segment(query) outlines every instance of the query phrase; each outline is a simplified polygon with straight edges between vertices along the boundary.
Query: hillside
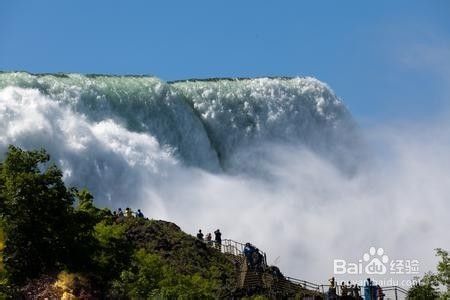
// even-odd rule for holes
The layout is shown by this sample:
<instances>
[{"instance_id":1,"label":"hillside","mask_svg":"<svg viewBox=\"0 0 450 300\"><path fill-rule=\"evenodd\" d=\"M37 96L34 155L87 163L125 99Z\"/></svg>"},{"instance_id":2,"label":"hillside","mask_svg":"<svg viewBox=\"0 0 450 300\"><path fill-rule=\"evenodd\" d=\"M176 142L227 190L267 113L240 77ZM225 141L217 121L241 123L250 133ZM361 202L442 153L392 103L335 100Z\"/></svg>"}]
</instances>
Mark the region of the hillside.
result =
<instances>
[{"instance_id":1,"label":"hillside","mask_svg":"<svg viewBox=\"0 0 450 300\"><path fill-rule=\"evenodd\" d=\"M64 293L83 298L108 298L112 297L125 298L147 297L151 295L158 295L169 298L184 295L188 298L204 298L227 297L235 288L235 283L233 275L234 267L228 259L218 251L197 240L193 237L181 231L175 224L165 221L140 219L132 217L126 218L119 222L111 217L107 217L95 226L95 234L102 247L101 253L97 258L104 269L88 270L82 273L53 273L41 275L38 279L31 280L20 289L20 293L30 299L52 298L56 296L62 297Z\"/></svg>"},{"instance_id":2,"label":"hillside","mask_svg":"<svg viewBox=\"0 0 450 300\"><path fill-rule=\"evenodd\" d=\"M241 298L255 296L285 296L306 295L312 293L293 285L286 280L276 267L267 267L251 274L243 264L245 258L219 251L214 244L210 245L185 233L175 224L167 221L128 217L119 220L115 217L107 216L95 226L95 235L103 248L100 260L105 269L89 270L74 273L54 270L29 280L17 289L17 294L27 299L56 299L148 298L152 297L194 299ZM249 273L246 279L245 283L241 281L243 272ZM255 275L260 274L259 283ZM273 282L278 279L278 286Z\"/></svg>"}]
</instances>

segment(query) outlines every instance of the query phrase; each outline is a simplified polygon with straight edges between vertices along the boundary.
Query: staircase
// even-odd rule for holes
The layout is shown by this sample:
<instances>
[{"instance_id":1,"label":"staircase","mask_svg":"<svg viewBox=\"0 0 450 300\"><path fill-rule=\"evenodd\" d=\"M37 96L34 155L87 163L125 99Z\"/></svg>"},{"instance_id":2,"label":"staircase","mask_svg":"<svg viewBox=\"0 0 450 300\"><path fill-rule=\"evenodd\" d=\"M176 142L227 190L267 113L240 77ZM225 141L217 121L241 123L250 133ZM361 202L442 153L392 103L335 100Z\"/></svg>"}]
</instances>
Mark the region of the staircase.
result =
<instances>
[{"instance_id":1,"label":"staircase","mask_svg":"<svg viewBox=\"0 0 450 300\"><path fill-rule=\"evenodd\" d=\"M227 256L231 260L235 266L236 274L237 286L241 294L245 296L253 295L259 292L262 292L275 298L292 299L299 294L305 295L305 297L300 299L320 299L324 297L315 297L318 293L318 286L311 283L305 284L306 282L285 277L279 272L278 268L268 266L266 254L262 251L258 250L262 258L262 262L255 268L250 268L243 253L245 244L228 239L219 244L214 243L214 246Z\"/></svg>"},{"instance_id":2,"label":"staircase","mask_svg":"<svg viewBox=\"0 0 450 300\"><path fill-rule=\"evenodd\" d=\"M328 299L327 293L330 285L320 285L310 282L290 277L283 276L276 267L269 267L267 264L267 258L265 253L258 249L263 259L261 265L256 269L250 269L247 264L246 259L243 253L245 244L228 239L224 239L220 245L211 241L211 246L219 250L226 255L233 263L235 267L238 286L243 296L250 296L262 291L272 299L301 299L305 300ZM384 286L383 291L393 299L399 299L407 296L407 290L397 286ZM340 295L339 287L337 287L337 295ZM363 295L363 286L359 295Z\"/></svg>"},{"instance_id":3,"label":"staircase","mask_svg":"<svg viewBox=\"0 0 450 300\"><path fill-rule=\"evenodd\" d=\"M239 287L243 289L256 288L263 288L262 272L257 272L259 271L249 269L249 267L248 266L244 258L244 260L240 267L238 278Z\"/></svg>"}]
</instances>

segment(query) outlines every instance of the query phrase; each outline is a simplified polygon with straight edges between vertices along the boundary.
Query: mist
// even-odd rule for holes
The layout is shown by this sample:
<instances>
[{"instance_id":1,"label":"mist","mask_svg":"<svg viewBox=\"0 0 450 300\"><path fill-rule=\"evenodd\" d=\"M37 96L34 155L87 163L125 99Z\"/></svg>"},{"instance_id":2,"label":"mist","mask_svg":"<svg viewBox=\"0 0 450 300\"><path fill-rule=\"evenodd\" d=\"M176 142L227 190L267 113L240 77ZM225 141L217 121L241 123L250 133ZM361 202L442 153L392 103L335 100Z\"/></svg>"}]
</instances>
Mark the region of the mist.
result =
<instances>
[{"instance_id":1,"label":"mist","mask_svg":"<svg viewBox=\"0 0 450 300\"><path fill-rule=\"evenodd\" d=\"M431 124L413 125L409 124L393 125L364 129L363 134L369 153L356 174L349 176L330 162L304 148L266 145L266 151L273 155L263 168L271 175L269 181L248 176L213 175L204 172L183 170L182 174L161 187L160 196L165 199L166 213L164 217L176 222L193 235L200 227L205 233L220 228L226 238L252 242L267 253L269 262L279 265L282 271L291 276L324 283L333 273L333 260L339 258L357 262L372 247L382 247L391 259L418 259L420 273L435 269L434 247L449 248L450 244L447 231L450 226L449 209L450 179L448 172L450 165L450 137L447 124L441 121ZM413 275L386 275L387 278L412 279ZM363 280L362 276L342 276L338 280ZM140 203L150 214L152 209Z\"/></svg>"}]
</instances>

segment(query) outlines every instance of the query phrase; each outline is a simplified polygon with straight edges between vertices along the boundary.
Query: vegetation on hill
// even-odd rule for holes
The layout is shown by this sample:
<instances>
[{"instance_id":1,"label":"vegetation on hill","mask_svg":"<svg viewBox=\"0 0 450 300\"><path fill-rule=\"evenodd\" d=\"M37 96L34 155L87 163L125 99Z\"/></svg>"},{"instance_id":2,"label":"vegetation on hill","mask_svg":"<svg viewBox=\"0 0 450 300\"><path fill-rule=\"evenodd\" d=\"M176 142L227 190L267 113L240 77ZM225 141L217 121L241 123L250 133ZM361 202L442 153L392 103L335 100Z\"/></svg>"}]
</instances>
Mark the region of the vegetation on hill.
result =
<instances>
[{"instance_id":1,"label":"vegetation on hill","mask_svg":"<svg viewBox=\"0 0 450 300\"><path fill-rule=\"evenodd\" d=\"M408 295L409 299L450 299L450 259L448 251L444 250L440 248L435 249L436 253L440 260L437 266L436 272L428 272L420 279L419 283L410 288Z\"/></svg>"},{"instance_id":2,"label":"vegetation on hill","mask_svg":"<svg viewBox=\"0 0 450 300\"><path fill-rule=\"evenodd\" d=\"M1 256L0 273L1 291L4 297L26 296L30 298L61 297L65 294L85 298L101 297L132 298L146 298L151 297L174 298L180 297L188 299L226 297L234 287L233 264L221 253L181 231L179 227L169 222L130 217L116 218L107 210L94 207L92 195L86 190L66 187L62 179L62 173L55 165L49 164L49 155L43 150L27 152L10 145L5 159L0 165L0 214L1 218L0 243Z\"/></svg>"}]
</instances>

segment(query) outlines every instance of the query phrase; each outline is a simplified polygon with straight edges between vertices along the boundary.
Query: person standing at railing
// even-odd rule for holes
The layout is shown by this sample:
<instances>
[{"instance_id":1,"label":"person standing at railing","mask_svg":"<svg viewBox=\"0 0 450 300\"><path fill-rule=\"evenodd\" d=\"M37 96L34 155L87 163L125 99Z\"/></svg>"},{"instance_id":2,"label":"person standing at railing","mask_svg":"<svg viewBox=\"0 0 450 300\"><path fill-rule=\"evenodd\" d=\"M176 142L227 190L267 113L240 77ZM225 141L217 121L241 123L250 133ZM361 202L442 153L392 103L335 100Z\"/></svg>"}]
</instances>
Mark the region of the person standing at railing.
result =
<instances>
[{"instance_id":1,"label":"person standing at railing","mask_svg":"<svg viewBox=\"0 0 450 300\"><path fill-rule=\"evenodd\" d=\"M131 209L128 207L127 207L125 211L125 215L128 219L129 218L133 217L133 213Z\"/></svg>"},{"instance_id":2,"label":"person standing at railing","mask_svg":"<svg viewBox=\"0 0 450 300\"><path fill-rule=\"evenodd\" d=\"M360 288L357 283L356 283L354 287L354 294L355 298L359 300L360 298Z\"/></svg>"},{"instance_id":3,"label":"person standing at railing","mask_svg":"<svg viewBox=\"0 0 450 300\"><path fill-rule=\"evenodd\" d=\"M203 238L204 236L200 228L198 233L197 234L197 238L202 241L203 241Z\"/></svg>"},{"instance_id":4,"label":"person standing at railing","mask_svg":"<svg viewBox=\"0 0 450 300\"><path fill-rule=\"evenodd\" d=\"M258 268L262 268L263 266L263 256L258 248L255 248L255 250L253 254L252 253L253 258L253 262L254 266Z\"/></svg>"},{"instance_id":5,"label":"person standing at railing","mask_svg":"<svg viewBox=\"0 0 450 300\"><path fill-rule=\"evenodd\" d=\"M206 237L205 239L208 245L211 246L212 242L212 237L211 233L207 233Z\"/></svg>"},{"instance_id":6,"label":"person standing at railing","mask_svg":"<svg viewBox=\"0 0 450 300\"><path fill-rule=\"evenodd\" d=\"M354 298L355 297L355 293L354 286L352 283L351 285L349 280L349 293L350 297Z\"/></svg>"},{"instance_id":7,"label":"person standing at railing","mask_svg":"<svg viewBox=\"0 0 450 300\"><path fill-rule=\"evenodd\" d=\"M222 235L219 229L215 230L217 231L214 231L215 236L215 240L216 246L219 250L221 249L221 245L222 241L221 236Z\"/></svg>"},{"instance_id":8,"label":"person standing at railing","mask_svg":"<svg viewBox=\"0 0 450 300\"><path fill-rule=\"evenodd\" d=\"M335 292L336 290L336 286L335 277L331 277L333 278L329 279L330 285L330 289L334 289Z\"/></svg>"},{"instance_id":9,"label":"person standing at railing","mask_svg":"<svg viewBox=\"0 0 450 300\"><path fill-rule=\"evenodd\" d=\"M124 214L121 208L118 208L118 213L117 214L119 218L123 218L124 216Z\"/></svg>"},{"instance_id":10,"label":"person standing at railing","mask_svg":"<svg viewBox=\"0 0 450 300\"><path fill-rule=\"evenodd\" d=\"M364 288L364 299L371 300L376 300L376 290L374 286L373 285L373 281L369 278L367 278Z\"/></svg>"},{"instance_id":11,"label":"person standing at railing","mask_svg":"<svg viewBox=\"0 0 450 300\"><path fill-rule=\"evenodd\" d=\"M329 278L330 286L328 290L328 299L331 300L337 299L336 286L335 276L334 278L333 276L330 280Z\"/></svg>"},{"instance_id":12,"label":"person standing at railing","mask_svg":"<svg viewBox=\"0 0 450 300\"><path fill-rule=\"evenodd\" d=\"M377 300L384 300L384 299L385 293L384 295L383 290L380 285L377 285Z\"/></svg>"},{"instance_id":13,"label":"person standing at railing","mask_svg":"<svg viewBox=\"0 0 450 300\"><path fill-rule=\"evenodd\" d=\"M144 218L144 214L142 213L140 209L138 209L136 213L136 217L139 218Z\"/></svg>"},{"instance_id":14,"label":"person standing at railing","mask_svg":"<svg viewBox=\"0 0 450 300\"><path fill-rule=\"evenodd\" d=\"M253 266L253 253L255 250L255 249L250 243L246 243L244 249L244 255L245 255L248 267L252 268Z\"/></svg>"},{"instance_id":15,"label":"person standing at railing","mask_svg":"<svg viewBox=\"0 0 450 300\"><path fill-rule=\"evenodd\" d=\"M342 297L346 297L348 294L348 290L346 285L344 281L342 281L341 288L341 295Z\"/></svg>"}]
</instances>

